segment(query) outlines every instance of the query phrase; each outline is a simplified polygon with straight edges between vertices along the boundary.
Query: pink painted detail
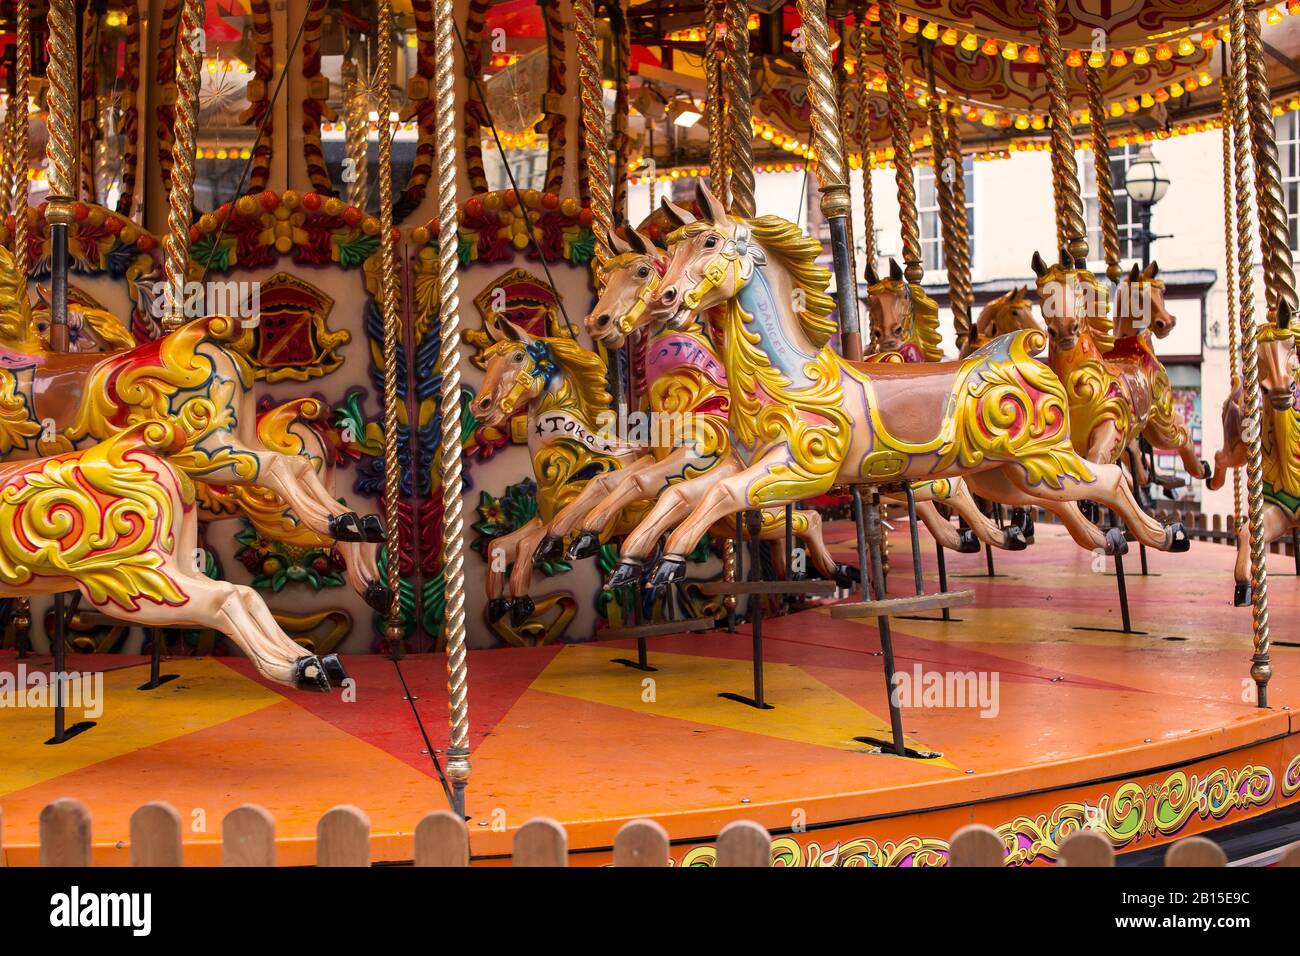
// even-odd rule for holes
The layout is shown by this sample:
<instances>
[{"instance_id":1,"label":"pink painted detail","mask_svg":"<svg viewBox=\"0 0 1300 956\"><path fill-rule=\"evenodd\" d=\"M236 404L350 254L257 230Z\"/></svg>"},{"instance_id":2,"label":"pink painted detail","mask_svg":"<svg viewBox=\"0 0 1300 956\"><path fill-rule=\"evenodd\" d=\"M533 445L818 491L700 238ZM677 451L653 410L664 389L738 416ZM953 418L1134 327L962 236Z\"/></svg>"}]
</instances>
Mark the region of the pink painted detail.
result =
<instances>
[{"instance_id":1,"label":"pink painted detail","mask_svg":"<svg viewBox=\"0 0 1300 956\"><path fill-rule=\"evenodd\" d=\"M654 339L650 344L646 360L646 379L653 381L679 368L687 367L696 369L704 374L717 386L725 389L727 385L726 372L718 358L695 337L682 333L670 333Z\"/></svg>"}]
</instances>

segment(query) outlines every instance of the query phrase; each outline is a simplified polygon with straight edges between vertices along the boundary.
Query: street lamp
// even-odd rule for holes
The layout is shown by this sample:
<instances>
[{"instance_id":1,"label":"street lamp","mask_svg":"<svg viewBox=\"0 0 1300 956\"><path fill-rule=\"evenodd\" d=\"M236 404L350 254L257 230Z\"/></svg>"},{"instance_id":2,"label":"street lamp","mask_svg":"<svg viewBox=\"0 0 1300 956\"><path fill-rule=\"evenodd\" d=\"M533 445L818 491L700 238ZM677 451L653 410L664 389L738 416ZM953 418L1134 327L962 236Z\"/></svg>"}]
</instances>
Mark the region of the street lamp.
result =
<instances>
[{"instance_id":1,"label":"street lamp","mask_svg":"<svg viewBox=\"0 0 1300 956\"><path fill-rule=\"evenodd\" d=\"M1154 234L1151 230L1152 209L1164 196L1169 186L1169 182L1158 159L1152 153L1149 145L1143 144L1137 156L1129 165L1125 177L1125 188L1130 199L1136 203L1139 225L1133 237L1139 244L1141 251L1141 262L1144 268L1149 264L1151 243L1157 239L1169 237Z\"/></svg>"}]
</instances>

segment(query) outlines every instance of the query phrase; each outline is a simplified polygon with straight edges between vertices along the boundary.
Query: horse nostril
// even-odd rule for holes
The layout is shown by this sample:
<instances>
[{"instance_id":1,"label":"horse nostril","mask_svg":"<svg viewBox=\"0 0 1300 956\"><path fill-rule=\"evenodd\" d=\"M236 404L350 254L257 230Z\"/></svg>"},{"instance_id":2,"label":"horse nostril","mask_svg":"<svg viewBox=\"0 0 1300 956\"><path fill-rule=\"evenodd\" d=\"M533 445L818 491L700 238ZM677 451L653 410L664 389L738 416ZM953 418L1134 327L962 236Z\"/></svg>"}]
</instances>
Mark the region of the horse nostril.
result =
<instances>
[{"instance_id":1,"label":"horse nostril","mask_svg":"<svg viewBox=\"0 0 1300 956\"><path fill-rule=\"evenodd\" d=\"M669 288L662 294L662 301L666 304L671 304L675 301L677 293L675 288Z\"/></svg>"},{"instance_id":2,"label":"horse nostril","mask_svg":"<svg viewBox=\"0 0 1300 956\"><path fill-rule=\"evenodd\" d=\"M603 327L608 325L611 320L611 316L607 313L599 315L595 323L599 327Z\"/></svg>"}]
</instances>

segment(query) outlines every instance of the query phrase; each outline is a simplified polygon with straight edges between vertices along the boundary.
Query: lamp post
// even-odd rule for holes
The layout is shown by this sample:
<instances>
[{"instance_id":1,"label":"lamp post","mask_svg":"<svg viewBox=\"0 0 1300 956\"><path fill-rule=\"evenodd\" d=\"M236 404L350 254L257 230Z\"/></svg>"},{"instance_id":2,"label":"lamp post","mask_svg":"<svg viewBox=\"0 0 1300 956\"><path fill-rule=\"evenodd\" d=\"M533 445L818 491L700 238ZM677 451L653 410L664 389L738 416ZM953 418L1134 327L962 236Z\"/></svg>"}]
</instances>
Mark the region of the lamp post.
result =
<instances>
[{"instance_id":1,"label":"lamp post","mask_svg":"<svg viewBox=\"0 0 1300 956\"><path fill-rule=\"evenodd\" d=\"M1157 239L1170 237L1154 234L1151 229L1152 209L1163 198L1169 186L1169 182L1159 161L1153 154L1149 145L1144 144L1126 172L1125 185L1127 194L1138 206L1138 228L1133 237L1139 244L1142 267L1149 265L1151 244Z\"/></svg>"}]
</instances>

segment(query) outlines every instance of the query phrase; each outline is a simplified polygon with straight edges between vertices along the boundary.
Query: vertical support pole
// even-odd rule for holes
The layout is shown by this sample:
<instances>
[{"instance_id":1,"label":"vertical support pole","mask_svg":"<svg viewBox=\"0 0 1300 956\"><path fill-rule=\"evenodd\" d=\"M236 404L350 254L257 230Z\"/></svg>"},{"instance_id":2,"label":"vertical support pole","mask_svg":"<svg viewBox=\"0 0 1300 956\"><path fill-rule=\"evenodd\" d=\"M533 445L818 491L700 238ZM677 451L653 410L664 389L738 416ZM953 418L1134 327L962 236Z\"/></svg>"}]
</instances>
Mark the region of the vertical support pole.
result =
<instances>
[{"instance_id":1,"label":"vertical support pole","mask_svg":"<svg viewBox=\"0 0 1300 956\"><path fill-rule=\"evenodd\" d=\"M857 24L856 28L858 57L854 78L854 84L857 90L857 108L855 112L855 126L854 139L861 156L863 203L864 258L874 269L877 259L875 239L871 159L870 151L866 62L864 54L867 34L866 15L866 5L860 5L856 14Z\"/></svg>"},{"instance_id":2,"label":"vertical support pole","mask_svg":"<svg viewBox=\"0 0 1300 956\"><path fill-rule=\"evenodd\" d=\"M1230 376L1230 396L1235 395L1241 384L1240 324L1237 313L1237 283L1238 261L1234 251L1236 234L1234 196L1236 188L1233 155L1233 126L1232 93L1233 79L1230 72L1231 51L1227 41L1221 41L1221 60L1223 67L1220 83L1221 101L1221 129L1223 173L1225 249L1226 255L1225 274L1228 321ZM1233 534L1238 534L1242 521L1243 492L1240 468L1233 468Z\"/></svg>"},{"instance_id":3,"label":"vertical support pole","mask_svg":"<svg viewBox=\"0 0 1300 956\"><path fill-rule=\"evenodd\" d=\"M888 616L880 616L877 621L882 653L882 662L887 694L893 745L895 753L900 756L907 756L898 699L895 690L895 665L890 620ZM873 577L883 582L883 570L880 547L882 531L879 515L879 491L873 487L871 507L866 511L867 533ZM883 592L878 595L878 599L883 599Z\"/></svg>"},{"instance_id":4,"label":"vertical support pole","mask_svg":"<svg viewBox=\"0 0 1300 956\"><path fill-rule=\"evenodd\" d=\"M1058 0L1037 0L1039 16L1039 31L1046 74L1051 128L1051 149L1058 218L1058 241L1078 267L1085 267L1088 254L1087 232L1070 124L1064 61L1056 9Z\"/></svg>"},{"instance_id":5,"label":"vertical support pole","mask_svg":"<svg viewBox=\"0 0 1300 956\"><path fill-rule=\"evenodd\" d=\"M719 0L705 0L704 5L706 95L705 100L706 119L709 129L709 186L726 208L731 206L730 188L727 125L729 123L725 91L722 79L722 60L725 55L723 35L718 15Z\"/></svg>"},{"instance_id":6,"label":"vertical support pole","mask_svg":"<svg viewBox=\"0 0 1300 956\"><path fill-rule=\"evenodd\" d=\"M875 575L874 565L868 563L867 527L860 484L853 484L852 489L859 566L862 570L862 601L872 600L869 588L875 593L877 599L883 598L883 587Z\"/></svg>"},{"instance_id":7,"label":"vertical support pole","mask_svg":"<svg viewBox=\"0 0 1300 956\"><path fill-rule=\"evenodd\" d=\"M14 258L18 273L19 289L25 296L27 287L29 231L29 189L30 143L29 126L30 78L32 54L30 0L16 0L15 8L16 26L14 77L15 92L19 106L14 117L14 141L12 152L14 187L12 195L5 198L15 219L13 246Z\"/></svg>"},{"instance_id":8,"label":"vertical support pole","mask_svg":"<svg viewBox=\"0 0 1300 956\"><path fill-rule=\"evenodd\" d=\"M752 218L756 213L753 147L752 108L752 75L750 57L750 39L748 29L748 4L743 0L723 0L726 58L722 74L727 92L726 120L724 125L731 166L727 172L732 214L740 218Z\"/></svg>"},{"instance_id":9,"label":"vertical support pole","mask_svg":"<svg viewBox=\"0 0 1300 956\"><path fill-rule=\"evenodd\" d=\"M792 504L787 504L784 509L785 527L784 543L785 549L785 568L784 579L788 582L794 579L793 564L794 547L793 538L793 524L794 510Z\"/></svg>"},{"instance_id":10,"label":"vertical support pole","mask_svg":"<svg viewBox=\"0 0 1300 956\"><path fill-rule=\"evenodd\" d=\"M1088 65L1085 70L1091 141L1096 184L1101 241L1107 276L1112 285L1118 283L1122 274L1120 263L1120 248L1109 154L1109 143L1105 122L1105 107L1103 99L1100 68Z\"/></svg>"},{"instance_id":11,"label":"vertical support pole","mask_svg":"<svg viewBox=\"0 0 1300 956\"><path fill-rule=\"evenodd\" d=\"M946 565L946 559L943 546L936 542L936 555L939 587L940 593L947 593L948 589L948 583ZM942 619L946 622L951 620L951 609L945 605L942 609Z\"/></svg>"},{"instance_id":12,"label":"vertical support pole","mask_svg":"<svg viewBox=\"0 0 1300 956\"><path fill-rule=\"evenodd\" d=\"M762 628L764 613L763 605L764 595L752 593L749 597L749 614L752 638L753 706L759 709L768 709L764 699ZM755 509L745 513L751 541L750 564L750 581L761 581L763 577L761 559L761 539L762 511Z\"/></svg>"},{"instance_id":13,"label":"vertical support pole","mask_svg":"<svg viewBox=\"0 0 1300 956\"><path fill-rule=\"evenodd\" d=\"M612 254L609 239L612 222L612 197L600 59L597 46L595 0L575 0L573 6L579 79L580 122L582 127L582 141L586 156L586 168L595 243L594 265L597 293L603 287L605 266Z\"/></svg>"},{"instance_id":14,"label":"vertical support pole","mask_svg":"<svg viewBox=\"0 0 1300 956\"><path fill-rule=\"evenodd\" d=\"M953 251L956 260L949 264L950 276L955 268L957 275L957 292L952 304L956 332L959 346L968 341L972 332L972 313L973 299L969 224L967 210L967 198L964 167L964 157L959 123L956 117L949 114L946 118L948 155L953 163L952 203L955 232Z\"/></svg>"},{"instance_id":15,"label":"vertical support pole","mask_svg":"<svg viewBox=\"0 0 1300 956\"><path fill-rule=\"evenodd\" d=\"M915 592L918 596L924 593L919 540L919 531L914 492L910 481L904 480L902 485L907 501L909 520L909 530L913 567Z\"/></svg>"},{"instance_id":16,"label":"vertical support pole","mask_svg":"<svg viewBox=\"0 0 1300 956\"><path fill-rule=\"evenodd\" d=\"M440 465L442 474L444 508L442 546L446 596L445 626L450 736L445 772L453 784L453 811L464 816L465 792L471 770L469 758L468 671L466 636L463 502L462 497L462 452L460 440L461 398L457 218L456 194L457 178L456 128L458 107L453 73L455 12L453 0L435 0L434 15L435 49L435 150L437 173L434 182L434 194L440 228L438 245L440 349L439 368L442 376ZM380 1L391 10L389 0Z\"/></svg>"},{"instance_id":17,"label":"vertical support pole","mask_svg":"<svg viewBox=\"0 0 1300 956\"><path fill-rule=\"evenodd\" d=\"M193 192L199 81L199 55L200 33L203 27L203 0L184 0L180 13L176 75L176 111L172 149L173 164L168 195L168 233L164 240L165 299L162 326L165 333L178 328L185 322L185 286L188 278L190 234L193 216Z\"/></svg>"},{"instance_id":18,"label":"vertical support pole","mask_svg":"<svg viewBox=\"0 0 1300 956\"><path fill-rule=\"evenodd\" d=\"M808 78L816 173L821 193L821 209L829 227L841 346L844 356L850 360L860 360L862 356L861 328L848 219L851 203L845 158L840 132L840 108L834 79L827 17L826 0L799 0L798 8L802 18L805 37L803 61Z\"/></svg>"},{"instance_id":19,"label":"vertical support pole","mask_svg":"<svg viewBox=\"0 0 1300 956\"><path fill-rule=\"evenodd\" d=\"M924 276L911 148L910 125L906 98L897 4L894 0L884 0L880 4L880 24L889 108L890 129L894 151L895 181L897 187L905 279L910 284L919 283Z\"/></svg>"}]
</instances>

